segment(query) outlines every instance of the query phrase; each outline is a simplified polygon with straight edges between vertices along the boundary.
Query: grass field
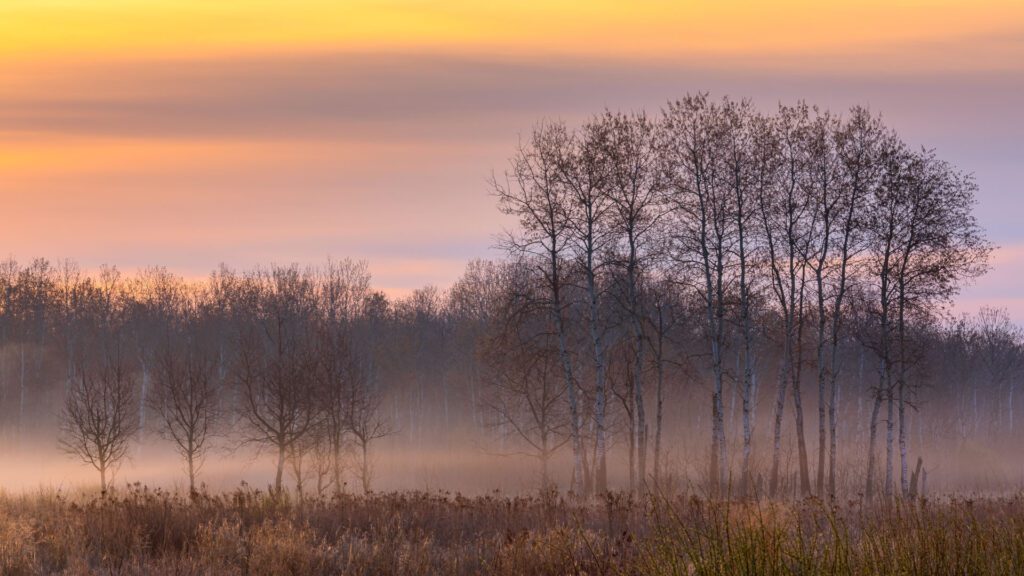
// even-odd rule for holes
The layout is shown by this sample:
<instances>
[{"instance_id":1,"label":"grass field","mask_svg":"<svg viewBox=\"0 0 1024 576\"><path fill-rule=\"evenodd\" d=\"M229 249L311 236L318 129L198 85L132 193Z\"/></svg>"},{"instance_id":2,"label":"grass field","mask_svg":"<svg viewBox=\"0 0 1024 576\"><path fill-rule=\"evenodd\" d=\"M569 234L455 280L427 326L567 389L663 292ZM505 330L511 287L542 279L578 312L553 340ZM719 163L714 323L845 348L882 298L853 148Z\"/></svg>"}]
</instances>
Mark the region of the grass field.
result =
<instances>
[{"instance_id":1,"label":"grass field","mask_svg":"<svg viewBox=\"0 0 1024 576\"><path fill-rule=\"evenodd\" d=\"M447 493L396 493L316 499L274 498L246 486L232 492L191 499L135 485L123 488L104 500L87 494L66 495L55 492L0 496L0 574L276 574L716 574L1019 574L1024 572L1024 497L1013 497L868 504L849 502L829 506L813 499L799 503L715 502L691 496L633 498L613 494L598 502L579 504L553 494L525 497L494 495L469 498Z\"/></svg>"}]
</instances>

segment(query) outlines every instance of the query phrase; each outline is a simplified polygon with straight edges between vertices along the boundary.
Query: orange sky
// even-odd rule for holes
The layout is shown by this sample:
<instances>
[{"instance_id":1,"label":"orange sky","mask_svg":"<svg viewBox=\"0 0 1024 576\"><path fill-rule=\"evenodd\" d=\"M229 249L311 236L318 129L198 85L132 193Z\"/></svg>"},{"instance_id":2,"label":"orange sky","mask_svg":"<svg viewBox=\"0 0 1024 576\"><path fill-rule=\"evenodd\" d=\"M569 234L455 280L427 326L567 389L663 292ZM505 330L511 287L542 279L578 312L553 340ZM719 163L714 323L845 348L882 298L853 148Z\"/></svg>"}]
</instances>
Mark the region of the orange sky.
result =
<instances>
[{"instance_id":1,"label":"orange sky","mask_svg":"<svg viewBox=\"0 0 1024 576\"><path fill-rule=\"evenodd\" d=\"M0 254L75 258L88 268L108 261L128 269L160 263L187 275L202 275L222 261L243 267L259 262L317 262L328 256L367 258L380 286L399 292L427 283L450 284L468 258L494 256L489 247L503 224L485 187L490 170L501 170L519 134L543 117L578 119L603 107L655 109L689 90L751 98L764 107L800 98L838 109L857 103L871 104L913 142L937 147L943 156L977 174L983 190L979 214L997 242L1010 248L993 278L970 290L967 298L1017 302L1024 280L1001 270L1019 265L1024 237L1012 212L1022 164L1017 142L1024 129L1019 95L1024 87L1024 3L1019 0L715 1L518 1L334 0L3 0L0 4L0 195L5 216L0 227Z\"/></svg>"},{"instance_id":2,"label":"orange sky","mask_svg":"<svg viewBox=\"0 0 1024 576\"><path fill-rule=\"evenodd\" d=\"M292 1L246 0L5 0L0 9L0 52L5 58L186 56L199 57L228 53L321 50L429 50L520 55L574 54L619 57L691 58L711 55L752 56L846 54L852 51L868 52L929 43L970 42L972 53L987 53L990 58L977 64L988 67L1019 67L1020 59L1011 37L1018 34L1024 6L1017 0L862 0L855 2L724 0L678 1L548 0L544 2L449 0L436 1L296 0ZM941 64L923 57L918 61L930 67Z\"/></svg>"}]
</instances>

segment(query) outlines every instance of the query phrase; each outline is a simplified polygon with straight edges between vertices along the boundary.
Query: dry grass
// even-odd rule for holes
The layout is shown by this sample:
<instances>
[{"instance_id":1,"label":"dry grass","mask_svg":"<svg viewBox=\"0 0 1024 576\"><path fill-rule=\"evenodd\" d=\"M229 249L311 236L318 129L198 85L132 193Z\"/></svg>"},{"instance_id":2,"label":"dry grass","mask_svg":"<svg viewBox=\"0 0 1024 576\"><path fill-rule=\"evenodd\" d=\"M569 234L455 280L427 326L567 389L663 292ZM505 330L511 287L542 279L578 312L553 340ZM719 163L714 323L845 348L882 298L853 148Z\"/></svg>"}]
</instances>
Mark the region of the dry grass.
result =
<instances>
[{"instance_id":1,"label":"dry grass","mask_svg":"<svg viewBox=\"0 0 1024 576\"><path fill-rule=\"evenodd\" d=\"M134 485L104 500L84 495L68 496L52 492L0 497L0 574L248 574L517 574L1005 574L1024 573L1024 497L865 505L852 501L836 507L812 500L799 503L730 503L685 496L636 499L615 493L599 503L581 504L550 494L528 497L489 496L469 498L445 493L396 493L316 499L273 498L248 487L220 495L204 494L194 500Z\"/></svg>"}]
</instances>

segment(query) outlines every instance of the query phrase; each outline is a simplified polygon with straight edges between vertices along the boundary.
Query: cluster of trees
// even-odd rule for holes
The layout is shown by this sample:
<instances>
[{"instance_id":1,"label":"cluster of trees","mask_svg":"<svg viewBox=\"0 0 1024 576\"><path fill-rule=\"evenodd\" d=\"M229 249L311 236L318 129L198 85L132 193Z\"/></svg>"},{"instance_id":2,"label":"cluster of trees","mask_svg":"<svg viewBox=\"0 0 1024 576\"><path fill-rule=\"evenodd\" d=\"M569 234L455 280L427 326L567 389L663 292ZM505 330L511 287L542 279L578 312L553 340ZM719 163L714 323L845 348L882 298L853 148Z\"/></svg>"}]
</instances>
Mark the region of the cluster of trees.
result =
<instances>
[{"instance_id":1,"label":"cluster of trees","mask_svg":"<svg viewBox=\"0 0 1024 576\"><path fill-rule=\"evenodd\" d=\"M380 295L370 292L366 265L349 261L331 262L318 270L276 266L240 274L222 268L206 282L189 283L158 268L126 280L116 269L106 268L95 278L83 274L72 262L54 266L41 259L22 269L9 259L0 278L3 297L0 330L4 344L0 379L7 434L18 440L34 432L28 425L43 410L33 410L33 402L64 406L58 415L59 443L64 450L96 468L105 492L110 474L148 430L165 437L185 461L190 491L195 492L197 472L217 437L274 451L277 460L274 490L281 490L286 466L290 468L300 493L305 479L315 477L317 492L343 488L343 469L355 449L358 477L365 491L370 489L369 444L391 432L380 412L380 396L373 386L374 348L351 342L355 326L373 321Z\"/></svg>"},{"instance_id":2,"label":"cluster of trees","mask_svg":"<svg viewBox=\"0 0 1024 576\"><path fill-rule=\"evenodd\" d=\"M396 299L372 289L366 263L344 260L313 268L273 266L238 273L224 266L202 281L187 281L155 267L128 278L111 267L89 276L71 262L0 262L0 441L10 448L49 437L99 471L104 488L117 465L158 434L181 455L193 491L203 459L213 447L253 445L274 455L276 491L290 478L297 490L343 490L347 473L369 491L372 474L370 446L385 436L388 449L528 454L539 459L540 483L587 495L623 486L636 491L694 474L715 493L834 496L839 491L909 495L924 489L921 459L952 449L1017 444L1015 384L1024 371L1024 336L1002 310L986 309L974 316L953 318L946 311L961 282L984 273L990 248L973 217L975 183L930 151L912 149L865 108L836 116L802 104L763 115L749 104L697 95L669 104L660 115L602 113L575 129L557 121L539 125L514 153L508 172L492 181L499 208L519 223L502 241L506 259L472 262L450 289L423 288Z\"/></svg>"},{"instance_id":3,"label":"cluster of trees","mask_svg":"<svg viewBox=\"0 0 1024 576\"><path fill-rule=\"evenodd\" d=\"M900 494L912 494L908 447L909 417L921 381L915 372L941 307L950 301L962 280L983 274L990 249L973 217L975 182L927 150L912 149L866 109L856 107L842 117L804 105L782 106L772 115L761 114L748 103L697 95L669 104L658 117L606 112L573 130L560 122L541 123L519 147L504 178L494 178L493 187L502 211L517 218L520 226L503 243L513 264L503 311L507 319L492 357L527 355L533 363L506 359L499 385L515 402L503 398L497 407L523 436L530 436L544 461L563 428L574 458L572 488L585 494L607 488L608 398L618 394L627 422L631 487L662 476L665 371L670 363L685 365L710 387L710 442L708 477L712 490L747 495L754 488L753 449L759 371L774 380L767 493L779 492L786 402L791 398L800 493L832 496L836 492L840 385L852 356L874 366L871 385L859 374L871 400L865 486L868 498L876 491L878 427L885 424L884 494L893 495L897 450ZM742 419L741 441L729 440L725 399L730 388L740 396ZM816 396L816 446L807 438L807 385ZM654 400L653 470L649 470L650 428L648 404ZM731 467L730 446L741 449L738 468Z\"/></svg>"}]
</instances>

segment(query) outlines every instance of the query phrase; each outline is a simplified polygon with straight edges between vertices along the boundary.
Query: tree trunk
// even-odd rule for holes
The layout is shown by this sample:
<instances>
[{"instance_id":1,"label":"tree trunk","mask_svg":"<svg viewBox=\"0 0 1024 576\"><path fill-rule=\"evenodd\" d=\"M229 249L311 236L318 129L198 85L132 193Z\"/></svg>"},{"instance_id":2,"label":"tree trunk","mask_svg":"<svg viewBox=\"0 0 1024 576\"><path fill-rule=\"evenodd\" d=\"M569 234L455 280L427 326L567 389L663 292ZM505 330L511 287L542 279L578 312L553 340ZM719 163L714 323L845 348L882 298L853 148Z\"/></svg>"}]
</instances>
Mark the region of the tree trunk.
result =
<instances>
[{"instance_id":1,"label":"tree trunk","mask_svg":"<svg viewBox=\"0 0 1024 576\"><path fill-rule=\"evenodd\" d=\"M286 455L285 445L282 442L278 447L278 459L275 478L274 488L276 495L281 495L283 487L283 477Z\"/></svg>"},{"instance_id":2,"label":"tree trunk","mask_svg":"<svg viewBox=\"0 0 1024 576\"><path fill-rule=\"evenodd\" d=\"M18 427L19 443L22 439L24 434L25 417L24 419L27 386L26 381L26 370L25 345L23 341L19 346L20 354L19 398L18 419Z\"/></svg>"},{"instance_id":3,"label":"tree trunk","mask_svg":"<svg viewBox=\"0 0 1024 576\"><path fill-rule=\"evenodd\" d=\"M751 478L750 461L752 449L752 417L751 419L752 388L749 383L744 385L742 424L743 426L743 438L742 457L741 480L740 492L741 496L745 498L749 496ZM745 378L750 381L749 367Z\"/></svg>"},{"instance_id":4,"label":"tree trunk","mask_svg":"<svg viewBox=\"0 0 1024 576\"><path fill-rule=\"evenodd\" d=\"M714 458L714 487L717 495L723 495L726 489L727 467L727 448L725 444L723 391L723 380L720 351L716 344L713 348L715 368L715 386L712 397L713 403L713 428L715 453Z\"/></svg>"},{"instance_id":5,"label":"tree trunk","mask_svg":"<svg viewBox=\"0 0 1024 576\"><path fill-rule=\"evenodd\" d=\"M839 384L837 378L833 375L831 379L831 400L828 411L829 425L829 451L828 474L828 495L830 500L835 500L836 492L836 471L837 449L838 440L837 435L837 416L839 400Z\"/></svg>"},{"instance_id":6,"label":"tree trunk","mask_svg":"<svg viewBox=\"0 0 1024 576\"><path fill-rule=\"evenodd\" d=\"M187 461L189 481L189 493L191 498L194 498L197 494L195 486L195 454L191 449L187 455Z\"/></svg>"},{"instance_id":7,"label":"tree trunk","mask_svg":"<svg viewBox=\"0 0 1024 576\"><path fill-rule=\"evenodd\" d=\"M886 471L884 489L884 496L888 499L892 496L893 492L894 472L894 427L895 423L894 404L894 399L891 388L887 392L887 411L886 434Z\"/></svg>"},{"instance_id":8,"label":"tree trunk","mask_svg":"<svg viewBox=\"0 0 1024 576\"><path fill-rule=\"evenodd\" d=\"M342 493L344 485L342 481L342 449L341 442L336 438L332 438L332 463L331 461L334 487L334 491L336 495Z\"/></svg>"},{"instance_id":9,"label":"tree trunk","mask_svg":"<svg viewBox=\"0 0 1024 576\"><path fill-rule=\"evenodd\" d=\"M145 423L146 410L145 410L149 387L149 381L150 377L147 363L143 359L141 362L142 372L141 387L139 399L139 435L140 439L144 437L145 431ZM140 450L144 442L139 442Z\"/></svg>"},{"instance_id":10,"label":"tree trunk","mask_svg":"<svg viewBox=\"0 0 1024 576\"><path fill-rule=\"evenodd\" d=\"M877 427L882 401L882 388L881 387L876 392L870 419L869 432L868 465L865 492L866 497L869 501L873 499L875 486L876 453L877 433Z\"/></svg>"},{"instance_id":11,"label":"tree trunk","mask_svg":"<svg viewBox=\"0 0 1024 576\"><path fill-rule=\"evenodd\" d=\"M541 444L541 448L539 456L541 468L541 492L545 492L550 488L549 467L549 461L550 455L548 435L545 431L547 427L541 426L541 436L540 440Z\"/></svg>"},{"instance_id":12,"label":"tree trunk","mask_svg":"<svg viewBox=\"0 0 1024 576\"><path fill-rule=\"evenodd\" d=\"M909 496L908 455L905 408L905 382L901 376L898 388L898 438L900 457L900 467L901 493L903 497Z\"/></svg>"},{"instance_id":13,"label":"tree trunk","mask_svg":"<svg viewBox=\"0 0 1024 576\"><path fill-rule=\"evenodd\" d=\"M107 473L106 464L101 462L99 469L101 480L101 497L106 499L107 493Z\"/></svg>"},{"instance_id":14,"label":"tree trunk","mask_svg":"<svg viewBox=\"0 0 1024 576\"><path fill-rule=\"evenodd\" d=\"M368 457L368 442L364 441L361 444L361 482L364 494L369 494L371 491L371 482L370 463Z\"/></svg>"},{"instance_id":15,"label":"tree trunk","mask_svg":"<svg viewBox=\"0 0 1024 576\"><path fill-rule=\"evenodd\" d=\"M769 484L769 496L775 497L778 489L781 457L781 449L782 427L786 393L789 380L788 372L789 362L784 357L782 362L776 400L773 427L773 444L772 463ZM788 353L784 350L784 356Z\"/></svg>"},{"instance_id":16,"label":"tree trunk","mask_svg":"<svg viewBox=\"0 0 1024 576\"><path fill-rule=\"evenodd\" d=\"M742 389L742 415L743 437L741 474L740 485L740 495L744 498L748 497L751 479L750 462L752 447L752 435L753 431L752 414L753 374L751 345L752 341L750 330L748 313L744 310L744 359Z\"/></svg>"},{"instance_id":17,"label":"tree trunk","mask_svg":"<svg viewBox=\"0 0 1024 576\"><path fill-rule=\"evenodd\" d=\"M553 286L552 291L552 312L556 326L559 344L559 355L565 381L570 410L571 439L574 463L570 490L575 492L580 496L584 496L583 461L583 450L581 434L581 426L576 385L569 356L563 316L562 315L560 291L558 286ZM552 278L557 278L557 265L553 261L552 266Z\"/></svg>"},{"instance_id":18,"label":"tree trunk","mask_svg":"<svg viewBox=\"0 0 1024 576\"><path fill-rule=\"evenodd\" d=\"M590 334L593 348L595 364L595 389L594 412L595 434L595 460L594 464L595 474L595 490L597 494L602 494L607 491L607 454L605 417L606 419L605 361L604 346L599 326L599 314L596 282L592 269L588 273L588 288L590 315Z\"/></svg>"},{"instance_id":19,"label":"tree trunk","mask_svg":"<svg viewBox=\"0 0 1024 576\"><path fill-rule=\"evenodd\" d=\"M590 464L590 461L587 456L587 450L582 447L582 439L581 442L581 456L583 476L583 494L588 496L593 494L593 475Z\"/></svg>"},{"instance_id":20,"label":"tree trunk","mask_svg":"<svg viewBox=\"0 0 1024 576\"><path fill-rule=\"evenodd\" d=\"M826 387L828 372L826 368L825 343L825 320L823 316L819 320L817 356L818 368L817 372L818 386L818 460L816 484L816 490L819 497L824 497L826 473L826 416L829 411L828 407L831 403L826 396ZM824 313L823 303L820 309L820 314Z\"/></svg>"},{"instance_id":21,"label":"tree trunk","mask_svg":"<svg viewBox=\"0 0 1024 576\"><path fill-rule=\"evenodd\" d=\"M636 385L631 372L627 374L627 395L626 402L632 404L628 412L629 424L628 440L629 440L628 460L629 472L629 492L633 494L636 490L636 459L637 435L636 412L634 388Z\"/></svg>"},{"instance_id":22,"label":"tree trunk","mask_svg":"<svg viewBox=\"0 0 1024 576\"><path fill-rule=\"evenodd\" d=\"M295 490L299 500L302 500L304 493L304 473L303 469L304 463L304 456L303 451L293 448L292 461L292 465L295 478Z\"/></svg>"},{"instance_id":23,"label":"tree trunk","mask_svg":"<svg viewBox=\"0 0 1024 576\"><path fill-rule=\"evenodd\" d=\"M636 361L634 393L635 397L636 425L637 471L638 488L643 489L646 479L646 434L647 428L643 392L643 372L644 352L645 348L641 331L637 336L637 357ZM636 323L639 330L639 319Z\"/></svg>"},{"instance_id":24,"label":"tree trunk","mask_svg":"<svg viewBox=\"0 0 1024 576\"><path fill-rule=\"evenodd\" d=\"M806 497L810 495L810 488L809 465L806 441L804 430L802 403L799 377L794 374L799 371L799 365L793 367L794 375L792 385L792 392L794 403L795 418L798 448L800 482L801 494Z\"/></svg>"},{"instance_id":25,"label":"tree trunk","mask_svg":"<svg viewBox=\"0 0 1024 576\"><path fill-rule=\"evenodd\" d=\"M659 344L657 374L655 432L654 463L653 471L655 488L660 488L661 479L662 473L661 466L663 410L663 399L664 367L662 346L661 325L661 317L659 312Z\"/></svg>"}]
</instances>

